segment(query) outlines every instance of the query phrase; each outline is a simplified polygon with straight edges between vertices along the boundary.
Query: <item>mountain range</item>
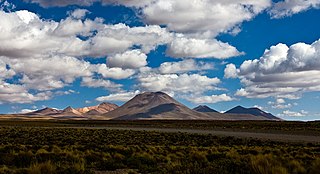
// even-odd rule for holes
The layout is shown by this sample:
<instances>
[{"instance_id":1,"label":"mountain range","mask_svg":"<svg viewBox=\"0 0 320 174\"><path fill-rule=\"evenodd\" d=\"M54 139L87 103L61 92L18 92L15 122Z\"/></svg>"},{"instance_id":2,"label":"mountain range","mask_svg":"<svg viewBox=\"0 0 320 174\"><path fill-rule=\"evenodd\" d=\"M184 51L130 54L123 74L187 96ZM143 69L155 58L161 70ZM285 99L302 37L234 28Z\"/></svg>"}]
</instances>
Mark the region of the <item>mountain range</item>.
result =
<instances>
[{"instance_id":1,"label":"mountain range","mask_svg":"<svg viewBox=\"0 0 320 174\"><path fill-rule=\"evenodd\" d=\"M176 120L281 120L273 115L256 108L246 108L238 106L229 110L224 113L221 113L205 105L201 105L192 109L189 108L171 97L165 93L161 92L146 92L137 95L121 106L111 103L104 102L98 105L81 108L73 108L69 106L62 110L47 107L39 110L23 114L15 114L5 117L21 119L62 119L101 120L107 120L111 119L118 120L161 120L165 119ZM1 118L5 118L3 114Z\"/></svg>"}]
</instances>

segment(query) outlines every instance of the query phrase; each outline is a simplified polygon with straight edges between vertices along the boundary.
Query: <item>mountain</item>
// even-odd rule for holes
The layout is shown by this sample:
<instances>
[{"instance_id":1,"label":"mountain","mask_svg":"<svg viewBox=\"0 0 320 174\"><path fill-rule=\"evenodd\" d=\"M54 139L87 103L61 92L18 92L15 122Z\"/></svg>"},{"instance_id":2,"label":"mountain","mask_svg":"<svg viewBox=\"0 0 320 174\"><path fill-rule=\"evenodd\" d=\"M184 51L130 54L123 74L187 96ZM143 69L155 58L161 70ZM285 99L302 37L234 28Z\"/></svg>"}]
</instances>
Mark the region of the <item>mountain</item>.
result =
<instances>
[{"instance_id":1,"label":"mountain","mask_svg":"<svg viewBox=\"0 0 320 174\"><path fill-rule=\"evenodd\" d=\"M69 106L63 110L62 111L60 114L65 115L77 115L81 116L83 114L70 106Z\"/></svg>"},{"instance_id":2,"label":"mountain","mask_svg":"<svg viewBox=\"0 0 320 174\"><path fill-rule=\"evenodd\" d=\"M90 119L103 119L105 118L100 116L106 113L119 107L115 104L104 102L98 105L94 106L91 106L80 108L75 109L70 106L66 107L65 109L61 110L50 108L49 107L32 112L27 113L23 114L19 114L30 119L32 118L39 119Z\"/></svg>"},{"instance_id":3,"label":"mountain","mask_svg":"<svg viewBox=\"0 0 320 174\"><path fill-rule=\"evenodd\" d=\"M125 120L153 119L175 119L179 120L202 119L212 119L213 116L210 116L190 109L184 105L180 103L168 95L162 92L145 92L137 95L133 98L120 107L116 109L105 114L104 115L110 119ZM215 114L218 116L221 114L217 113Z\"/></svg>"},{"instance_id":4,"label":"mountain","mask_svg":"<svg viewBox=\"0 0 320 174\"><path fill-rule=\"evenodd\" d=\"M263 117L267 119L271 119L280 120L278 119L280 118L276 117L270 113L265 112L261 110L258 108L245 108L241 106L237 106L225 112L227 114L248 114L253 115L257 117Z\"/></svg>"},{"instance_id":5,"label":"mountain","mask_svg":"<svg viewBox=\"0 0 320 174\"><path fill-rule=\"evenodd\" d=\"M200 105L192 109L193 110L199 112L213 112L217 113L219 112L205 105Z\"/></svg>"},{"instance_id":6,"label":"mountain","mask_svg":"<svg viewBox=\"0 0 320 174\"><path fill-rule=\"evenodd\" d=\"M75 109L78 111L83 114L88 115L100 115L106 113L115 109L119 107L118 105L112 103L104 102L98 105L94 106L92 106L81 108Z\"/></svg>"},{"instance_id":7,"label":"mountain","mask_svg":"<svg viewBox=\"0 0 320 174\"><path fill-rule=\"evenodd\" d=\"M99 112L102 113L106 113L118 108L119 106L115 104L106 102L102 102L104 103L99 104L97 108L95 109Z\"/></svg>"},{"instance_id":8,"label":"mountain","mask_svg":"<svg viewBox=\"0 0 320 174\"><path fill-rule=\"evenodd\" d=\"M152 119L161 120L165 119L186 120L263 120L280 120L278 118L257 108L246 108L238 106L222 114L207 106L201 105L192 110L177 101L168 95L162 92L145 92L137 95L120 107L115 104L104 102L94 106L89 106L75 109L70 106L62 110L51 108L46 108L36 111L24 114L17 114L18 118L33 119L59 119L100 120L112 119L121 120L131 120Z\"/></svg>"},{"instance_id":9,"label":"mountain","mask_svg":"<svg viewBox=\"0 0 320 174\"><path fill-rule=\"evenodd\" d=\"M44 115L57 114L61 112L60 110L52 108L47 107L36 111L34 111L26 114L33 115Z\"/></svg>"}]
</instances>

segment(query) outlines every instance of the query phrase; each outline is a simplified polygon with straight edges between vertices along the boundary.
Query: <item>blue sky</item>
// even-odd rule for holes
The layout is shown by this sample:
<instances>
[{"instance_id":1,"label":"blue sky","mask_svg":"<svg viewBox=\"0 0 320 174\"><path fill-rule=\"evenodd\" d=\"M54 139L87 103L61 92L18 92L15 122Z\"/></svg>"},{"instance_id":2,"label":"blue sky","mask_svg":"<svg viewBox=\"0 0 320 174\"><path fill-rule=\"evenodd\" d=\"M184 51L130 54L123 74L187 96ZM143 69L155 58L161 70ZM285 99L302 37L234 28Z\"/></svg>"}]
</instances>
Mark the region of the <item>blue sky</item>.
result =
<instances>
[{"instance_id":1,"label":"blue sky","mask_svg":"<svg viewBox=\"0 0 320 174\"><path fill-rule=\"evenodd\" d=\"M317 106L320 101L320 31L320 9L320 1L309 0L279 1L261 0L219 1L200 0L192 1L156 0L152 1L136 0L108 0L70 1L28 0L20 1L0 0L0 113L14 113L33 110L48 106L61 109L69 105L74 108L97 104L103 101L113 102L120 105L138 93L146 91L163 91L190 107L205 104L217 110L224 111L238 105L249 107L259 107L280 117L289 120L320 120L320 111Z\"/></svg>"}]
</instances>

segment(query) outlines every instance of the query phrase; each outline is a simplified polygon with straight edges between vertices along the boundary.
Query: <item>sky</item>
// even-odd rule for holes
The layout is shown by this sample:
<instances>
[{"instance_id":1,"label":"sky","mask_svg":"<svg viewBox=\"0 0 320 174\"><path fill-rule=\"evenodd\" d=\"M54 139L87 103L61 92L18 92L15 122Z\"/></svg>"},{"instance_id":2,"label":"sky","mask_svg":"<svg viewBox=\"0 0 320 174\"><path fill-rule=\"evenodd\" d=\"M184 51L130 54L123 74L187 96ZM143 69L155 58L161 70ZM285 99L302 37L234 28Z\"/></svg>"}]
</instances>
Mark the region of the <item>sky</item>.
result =
<instances>
[{"instance_id":1,"label":"sky","mask_svg":"<svg viewBox=\"0 0 320 174\"><path fill-rule=\"evenodd\" d=\"M20 113L50 107L62 109L70 105L75 108L93 105L106 101L120 105L142 92L151 91L161 91L165 92L190 108L203 104L222 112L238 105L246 107L257 107L286 120L320 120L320 45L320 0L236 0L120 0L0 0L0 113Z\"/></svg>"}]
</instances>

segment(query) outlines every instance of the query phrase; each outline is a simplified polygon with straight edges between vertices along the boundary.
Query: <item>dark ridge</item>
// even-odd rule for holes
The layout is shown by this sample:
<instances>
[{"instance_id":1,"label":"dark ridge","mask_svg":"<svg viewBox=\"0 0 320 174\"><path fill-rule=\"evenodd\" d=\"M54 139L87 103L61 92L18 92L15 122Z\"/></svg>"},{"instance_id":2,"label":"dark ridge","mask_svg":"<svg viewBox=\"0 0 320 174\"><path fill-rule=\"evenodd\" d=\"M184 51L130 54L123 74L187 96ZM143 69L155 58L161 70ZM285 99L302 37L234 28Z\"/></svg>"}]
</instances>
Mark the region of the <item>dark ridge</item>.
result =
<instances>
[{"instance_id":1,"label":"dark ridge","mask_svg":"<svg viewBox=\"0 0 320 174\"><path fill-rule=\"evenodd\" d=\"M195 111L200 112L219 112L205 105L200 105L192 109Z\"/></svg>"}]
</instances>

